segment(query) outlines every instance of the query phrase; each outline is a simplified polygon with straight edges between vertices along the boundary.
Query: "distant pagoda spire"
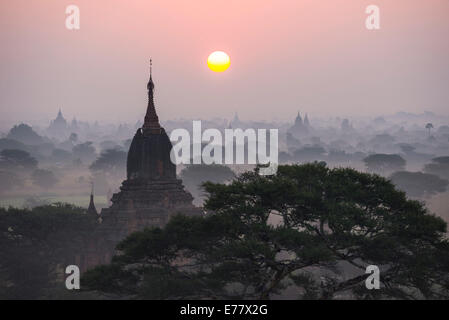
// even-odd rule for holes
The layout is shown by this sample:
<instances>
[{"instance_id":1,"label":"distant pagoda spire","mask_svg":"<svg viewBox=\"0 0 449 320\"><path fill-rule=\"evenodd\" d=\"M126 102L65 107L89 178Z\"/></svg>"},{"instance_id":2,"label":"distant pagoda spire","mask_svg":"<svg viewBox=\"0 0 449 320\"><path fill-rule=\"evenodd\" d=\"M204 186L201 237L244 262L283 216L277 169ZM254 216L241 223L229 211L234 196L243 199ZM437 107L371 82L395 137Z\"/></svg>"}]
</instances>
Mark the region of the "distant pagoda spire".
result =
<instances>
[{"instance_id":1,"label":"distant pagoda spire","mask_svg":"<svg viewBox=\"0 0 449 320\"><path fill-rule=\"evenodd\" d=\"M87 210L88 215L89 214L93 214L97 215L98 213L95 206L94 201L94 185L92 181L91 183L91 188L90 201L89 206Z\"/></svg>"},{"instance_id":2,"label":"distant pagoda spire","mask_svg":"<svg viewBox=\"0 0 449 320\"><path fill-rule=\"evenodd\" d=\"M310 126L310 124L307 113L305 115L304 121L304 125L309 126Z\"/></svg>"},{"instance_id":3,"label":"distant pagoda spire","mask_svg":"<svg viewBox=\"0 0 449 320\"><path fill-rule=\"evenodd\" d=\"M297 125L302 125L303 123L299 110L296 118L295 120L295 124Z\"/></svg>"},{"instance_id":4,"label":"distant pagoda spire","mask_svg":"<svg viewBox=\"0 0 449 320\"><path fill-rule=\"evenodd\" d=\"M60 107L56 118L55 121L64 121L64 122L66 121L62 114L62 111Z\"/></svg>"},{"instance_id":5,"label":"distant pagoda spire","mask_svg":"<svg viewBox=\"0 0 449 320\"><path fill-rule=\"evenodd\" d=\"M151 133L155 133L160 132L161 128L160 126L158 117L155 109L154 100L154 84L152 78L152 59L150 59L150 76L149 81L147 85L148 95L148 104L146 113L143 126L142 128L144 131L148 131L148 129Z\"/></svg>"}]
</instances>

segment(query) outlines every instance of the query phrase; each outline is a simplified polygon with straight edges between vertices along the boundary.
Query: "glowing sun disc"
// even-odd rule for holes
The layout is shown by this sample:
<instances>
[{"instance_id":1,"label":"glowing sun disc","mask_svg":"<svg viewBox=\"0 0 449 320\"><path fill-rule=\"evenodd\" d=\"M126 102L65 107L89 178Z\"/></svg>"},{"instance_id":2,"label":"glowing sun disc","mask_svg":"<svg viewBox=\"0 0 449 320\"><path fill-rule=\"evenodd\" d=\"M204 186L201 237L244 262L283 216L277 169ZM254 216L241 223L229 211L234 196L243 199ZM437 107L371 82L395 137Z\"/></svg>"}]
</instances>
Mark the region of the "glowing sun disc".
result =
<instances>
[{"instance_id":1,"label":"glowing sun disc","mask_svg":"<svg viewBox=\"0 0 449 320\"><path fill-rule=\"evenodd\" d=\"M221 51L216 51L212 53L211 53L208 58L207 60L208 66L212 71L217 72L222 72L228 69L230 65L230 59L228 55L225 52Z\"/></svg>"}]
</instances>

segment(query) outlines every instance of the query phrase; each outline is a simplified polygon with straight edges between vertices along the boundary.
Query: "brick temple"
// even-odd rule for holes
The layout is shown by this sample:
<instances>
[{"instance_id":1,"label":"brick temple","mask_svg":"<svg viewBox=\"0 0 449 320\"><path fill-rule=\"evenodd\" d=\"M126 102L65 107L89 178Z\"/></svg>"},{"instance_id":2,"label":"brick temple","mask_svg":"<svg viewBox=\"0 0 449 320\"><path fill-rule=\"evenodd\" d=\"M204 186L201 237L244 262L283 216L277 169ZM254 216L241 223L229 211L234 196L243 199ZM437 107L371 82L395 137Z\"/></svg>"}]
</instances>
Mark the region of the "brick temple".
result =
<instances>
[{"instance_id":1,"label":"brick temple","mask_svg":"<svg viewBox=\"0 0 449 320\"><path fill-rule=\"evenodd\" d=\"M193 198L191 194L185 190L181 180L176 178L176 165L171 162L170 155L172 145L166 132L159 122L154 103L154 85L150 68L150 77L147 85L148 95L148 104L143 126L139 128L133 138L127 157L127 179L123 181L119 192L112 195L112 205L108 208L103 209L99 215L100 224L93 238L89 242L85 253L77 256L75 261L80 267L82 271L99 264L108 263L113 255L118 242L122 240L131 233L149 227L156 226L163 227L172 216L179 213L186 215L201 215L203 211L192 204Z\"/></svg>"}]
</instances>

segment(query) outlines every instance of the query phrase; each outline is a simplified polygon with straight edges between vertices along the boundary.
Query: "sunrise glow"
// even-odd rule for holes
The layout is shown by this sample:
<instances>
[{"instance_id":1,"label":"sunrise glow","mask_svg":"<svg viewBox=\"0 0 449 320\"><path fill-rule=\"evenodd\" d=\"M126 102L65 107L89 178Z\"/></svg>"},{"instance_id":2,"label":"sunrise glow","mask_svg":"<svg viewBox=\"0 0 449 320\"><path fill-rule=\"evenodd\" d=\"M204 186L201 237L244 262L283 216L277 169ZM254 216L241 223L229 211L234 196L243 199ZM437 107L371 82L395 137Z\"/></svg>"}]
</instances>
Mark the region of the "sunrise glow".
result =
<instances>
[{"instance_id":1,"label":"sunrise glow","mask_svg":"<svg viewBox=\"0 0 449 320\"><path fill-rule=\"evenodd\" d=\"M219 51L215 51L209 55L207 62L210 69L215 72L222 72L228 69L230 65L230 58L225 52Z\"/></svg>"}]
</instances>

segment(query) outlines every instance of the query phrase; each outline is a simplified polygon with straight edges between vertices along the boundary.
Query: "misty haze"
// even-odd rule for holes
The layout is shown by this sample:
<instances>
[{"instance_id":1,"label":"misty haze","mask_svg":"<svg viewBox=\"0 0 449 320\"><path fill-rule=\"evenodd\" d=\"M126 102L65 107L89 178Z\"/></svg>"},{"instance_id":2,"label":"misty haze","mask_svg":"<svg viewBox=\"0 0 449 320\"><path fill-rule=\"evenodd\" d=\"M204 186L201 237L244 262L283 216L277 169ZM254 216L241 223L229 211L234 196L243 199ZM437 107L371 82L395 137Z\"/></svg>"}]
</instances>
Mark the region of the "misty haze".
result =
<instances>
[{"instance_id":1,"label":"misty haze","mask_svg":"<svg viewBox=\"0 0 449 320\"><path fill-rule=\"evenodd\" d=\"M77 299L212 300L254 300L257 312L265 312L261 300L449 299L449 246L447 228L449 221L449 51L448 1L331 1L207 1L189 2L178 0L162 2L77 0L70 4L63 1L17 0L0 3L0 64L0 299ZM181 128L193 138L179 157L187 157L187 162L172 161ZM170 310L178 315L217 315L217 310L188 305ZM208 138L194 140L197 120ZM219 141L211 136L225 137L232 130L234 137L229 141ZM262 162L261 154L269 151L269 160ZM258 132L268 132L266 140Z\"/></svg>"}]
</instances>

